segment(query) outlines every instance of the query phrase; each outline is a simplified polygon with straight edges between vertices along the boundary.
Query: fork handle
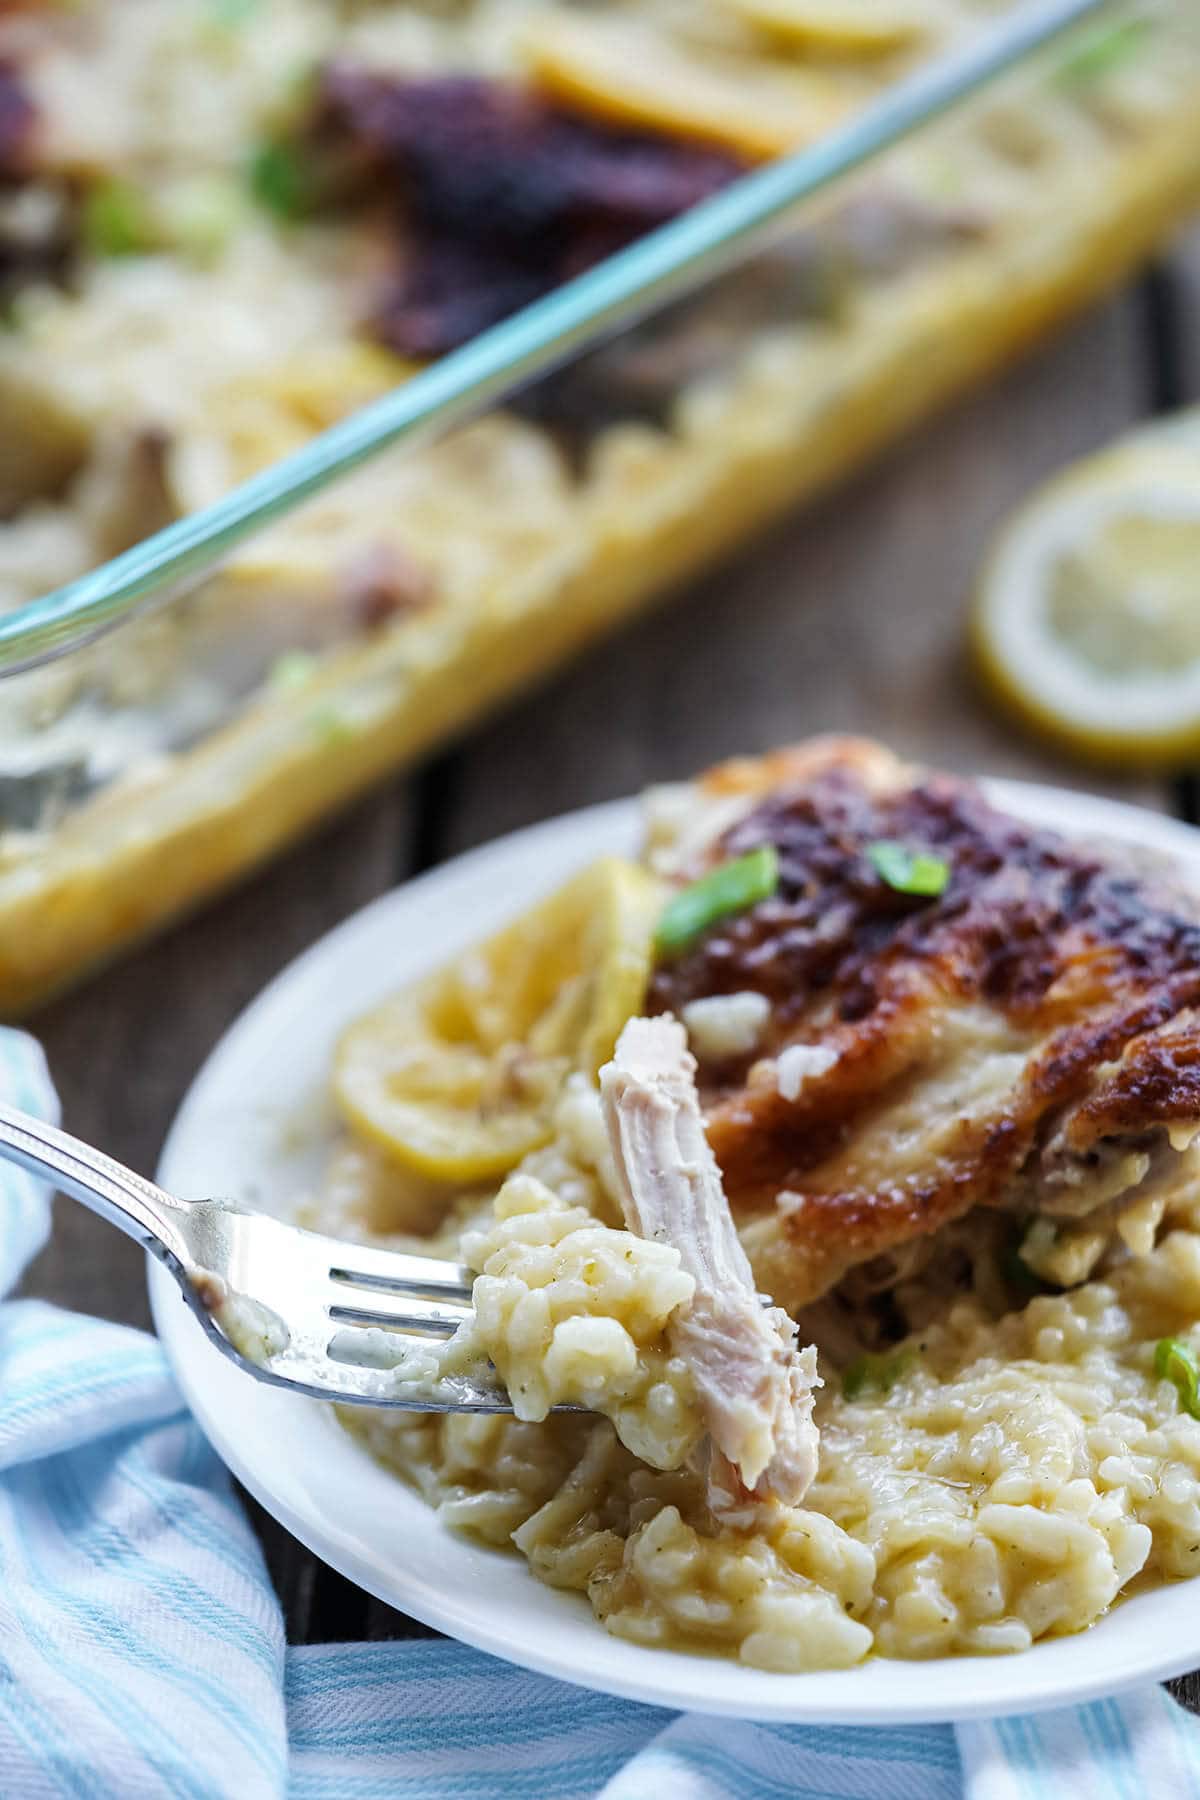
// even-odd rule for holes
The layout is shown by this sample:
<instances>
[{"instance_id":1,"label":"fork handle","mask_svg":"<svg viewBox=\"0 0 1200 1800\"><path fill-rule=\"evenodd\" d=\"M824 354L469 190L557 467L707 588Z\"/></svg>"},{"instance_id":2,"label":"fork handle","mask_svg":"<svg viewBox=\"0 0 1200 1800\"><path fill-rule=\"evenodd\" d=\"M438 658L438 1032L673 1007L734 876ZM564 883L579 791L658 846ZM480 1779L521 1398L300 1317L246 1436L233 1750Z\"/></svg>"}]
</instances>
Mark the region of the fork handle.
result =
<instances>
[{"instance_id":1,"label":"fork handle","mask_svg":"<svg viewBox=\"0 0 1200 1800\"><path fill-rule=\"evenodd\" d=\"M0 1158L50 1182L117 1227L162 1260L188 1266L191 1260L182 1226L188 1210L187 1205L101 1151L38 1118L0 1101Z\"/></svg>"}]
</instances>

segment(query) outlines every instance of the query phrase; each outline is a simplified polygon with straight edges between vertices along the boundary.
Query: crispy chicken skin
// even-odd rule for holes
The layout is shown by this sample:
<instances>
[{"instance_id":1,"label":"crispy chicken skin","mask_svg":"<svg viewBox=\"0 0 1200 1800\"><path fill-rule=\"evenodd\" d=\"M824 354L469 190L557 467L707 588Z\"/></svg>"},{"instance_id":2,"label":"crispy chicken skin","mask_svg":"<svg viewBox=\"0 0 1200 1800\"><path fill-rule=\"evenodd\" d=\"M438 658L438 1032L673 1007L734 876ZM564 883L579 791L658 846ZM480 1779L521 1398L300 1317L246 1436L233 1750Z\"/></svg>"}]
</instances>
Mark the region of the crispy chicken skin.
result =
<instances>
[{"instance_id":1,"label":"crispy chicken skin","mask_svg":"<svg viewBox=\"0 0 1200 1800\"><path fill-rule=\"evenodd\" d=\"M693 788L696 809L717 822L707 840L691 819L676 881L770 841L780 854L779 889L748 912L719 922L683 954L656 967L646 1011L683 1013L696 998L755 991L771 1006L754 1053L700 1065L700 1086L709 1139L757 1281L790 1311L824 1293L850 1270L888 1256L980 1206L1067 1221L1162 1194L1193 1171L1191 1139L1200 1127L1200 917L1194 900L1094 845L1073 842L1000 813L972 783L908 768L879 747L857 740L827 739L716 769ZM895 891L875 869L868 847L884 841L931 853L950 867L944 892L929 898ZM829 1054L790 1063L788 1046L820 1047Z\"/></svg>"},{"instance_id":2,"label":"crispy chicken skin","mask_svg":"<svg viewBox=\"0 0 1200 1800\"><path fill-rule=\"evenodd\" d=\"M707 1464L710 1503L727 1517L766 1497L798 1505L817 1471L818 1435L812 1416L816 1352L796 1350L794 1325L780 1309L763 1307L726 1201L720 1175L707 1142L684 1030L672 1017L631 1019L622 1033L612 1061L601 1071L602 1102L628 1226L639 1235L673 1244L696 1283L695 1298L672 1319L672 1345L691 1370L711 1440Z\"/></svg>"}]
</instances>

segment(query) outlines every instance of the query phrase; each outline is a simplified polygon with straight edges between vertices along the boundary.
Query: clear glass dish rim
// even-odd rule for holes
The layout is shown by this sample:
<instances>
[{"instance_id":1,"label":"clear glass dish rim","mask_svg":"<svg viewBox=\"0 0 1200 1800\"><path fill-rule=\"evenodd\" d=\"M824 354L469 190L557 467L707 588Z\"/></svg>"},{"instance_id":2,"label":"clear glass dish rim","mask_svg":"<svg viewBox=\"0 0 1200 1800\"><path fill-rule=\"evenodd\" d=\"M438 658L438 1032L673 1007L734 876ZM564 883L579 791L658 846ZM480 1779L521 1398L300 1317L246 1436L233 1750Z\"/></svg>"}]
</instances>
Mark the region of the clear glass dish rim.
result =
<instances>
[{"instance_id":1,"label":"clear glass dish rim","mask_svg":"<svg viewBox=\"0 0 1200 1800\"><path fill-rule=\"evenodd\" d=\"M164 603L193 588L236 546L388 447L439 434L724 272L793 228L796 208L824 194L838 181L1023 63L1070 28L1119 4L1121 0L1027 0L1006 20L893 84L859 113L810 145L750 172L699 205L461 346L194 514L187 515L71 582L0 617L0 677L31 668L79 648L154 603Z\"/></svg>"}]
</instances>

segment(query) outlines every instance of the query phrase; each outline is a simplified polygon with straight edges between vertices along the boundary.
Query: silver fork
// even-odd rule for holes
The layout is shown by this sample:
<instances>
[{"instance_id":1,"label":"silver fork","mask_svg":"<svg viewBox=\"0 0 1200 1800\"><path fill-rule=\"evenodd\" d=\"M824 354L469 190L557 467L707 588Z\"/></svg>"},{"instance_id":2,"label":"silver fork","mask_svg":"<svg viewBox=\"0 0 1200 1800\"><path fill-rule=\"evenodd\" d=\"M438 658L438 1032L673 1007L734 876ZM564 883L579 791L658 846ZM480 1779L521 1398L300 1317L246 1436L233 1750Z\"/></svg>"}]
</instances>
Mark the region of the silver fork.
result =
<instances>
[{"instance_id":1,"label":"silver fork","mask_svg":"<svg viewBox=\"0 0 1200 1800\"><path fill-rule=\"evenodd\" d=\"M0 1101L0 1158L45 1179L125 1232L166 1266L211 1341L241 1368L260 1380L320 1399L417 1411L512 1412L504 1387L456 1375L444 1379L432 1393L405 1390L380 1362L381 1340L364 1337L363 1328L381 1327L403 1346L447 1339L471 1314L472 1271L445 1261L336 1240L218 1200L185 1202L67 1133ZM259 1341L251 1354L243 1347L247 1339Z\"/></svg>"}]
</instances>

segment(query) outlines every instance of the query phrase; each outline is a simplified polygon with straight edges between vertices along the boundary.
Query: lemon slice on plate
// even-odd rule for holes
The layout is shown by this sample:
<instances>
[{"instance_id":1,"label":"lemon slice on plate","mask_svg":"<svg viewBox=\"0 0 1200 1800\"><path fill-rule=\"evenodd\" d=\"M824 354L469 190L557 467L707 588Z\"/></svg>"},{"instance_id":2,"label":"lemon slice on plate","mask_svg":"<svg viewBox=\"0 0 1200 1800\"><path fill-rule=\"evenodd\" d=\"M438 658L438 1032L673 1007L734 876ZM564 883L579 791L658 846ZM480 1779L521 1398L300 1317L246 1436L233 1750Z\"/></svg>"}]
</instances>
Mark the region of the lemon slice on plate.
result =
<instances>
[{"instance_id":1,"label":"lemon slice on plate","mask_svg":"<svg viewBox=\"0 0 1200 1800\"><path fill-rule=\"evenodd\" d=\"M632 863L606 858L446 968L399 993L346 1030L335 1057L334 1092L340 1109L350 1125L402 1163L445 1181L467 1181L500 1176L550 1136L555 1102L567 1075L577 1069L593 1074L608 1059L623 1023L641 1006L665 891L656 878Z\"/></svg>"},{"instance_id":2,"label":"lemon slice on plate","mask_svg":"<svg viewBox=\"0 0 1200 1800\"><path fill-rule=\"evenodd\" d=\"M993 694L1028 723L1080 754L1109 763L1166 768L1200 756L1200 411L1180 415L1076 466L1043 488L1003 529L985 564L973 618L973 641L978 666Z\"/></svg>"}]
</instances>

